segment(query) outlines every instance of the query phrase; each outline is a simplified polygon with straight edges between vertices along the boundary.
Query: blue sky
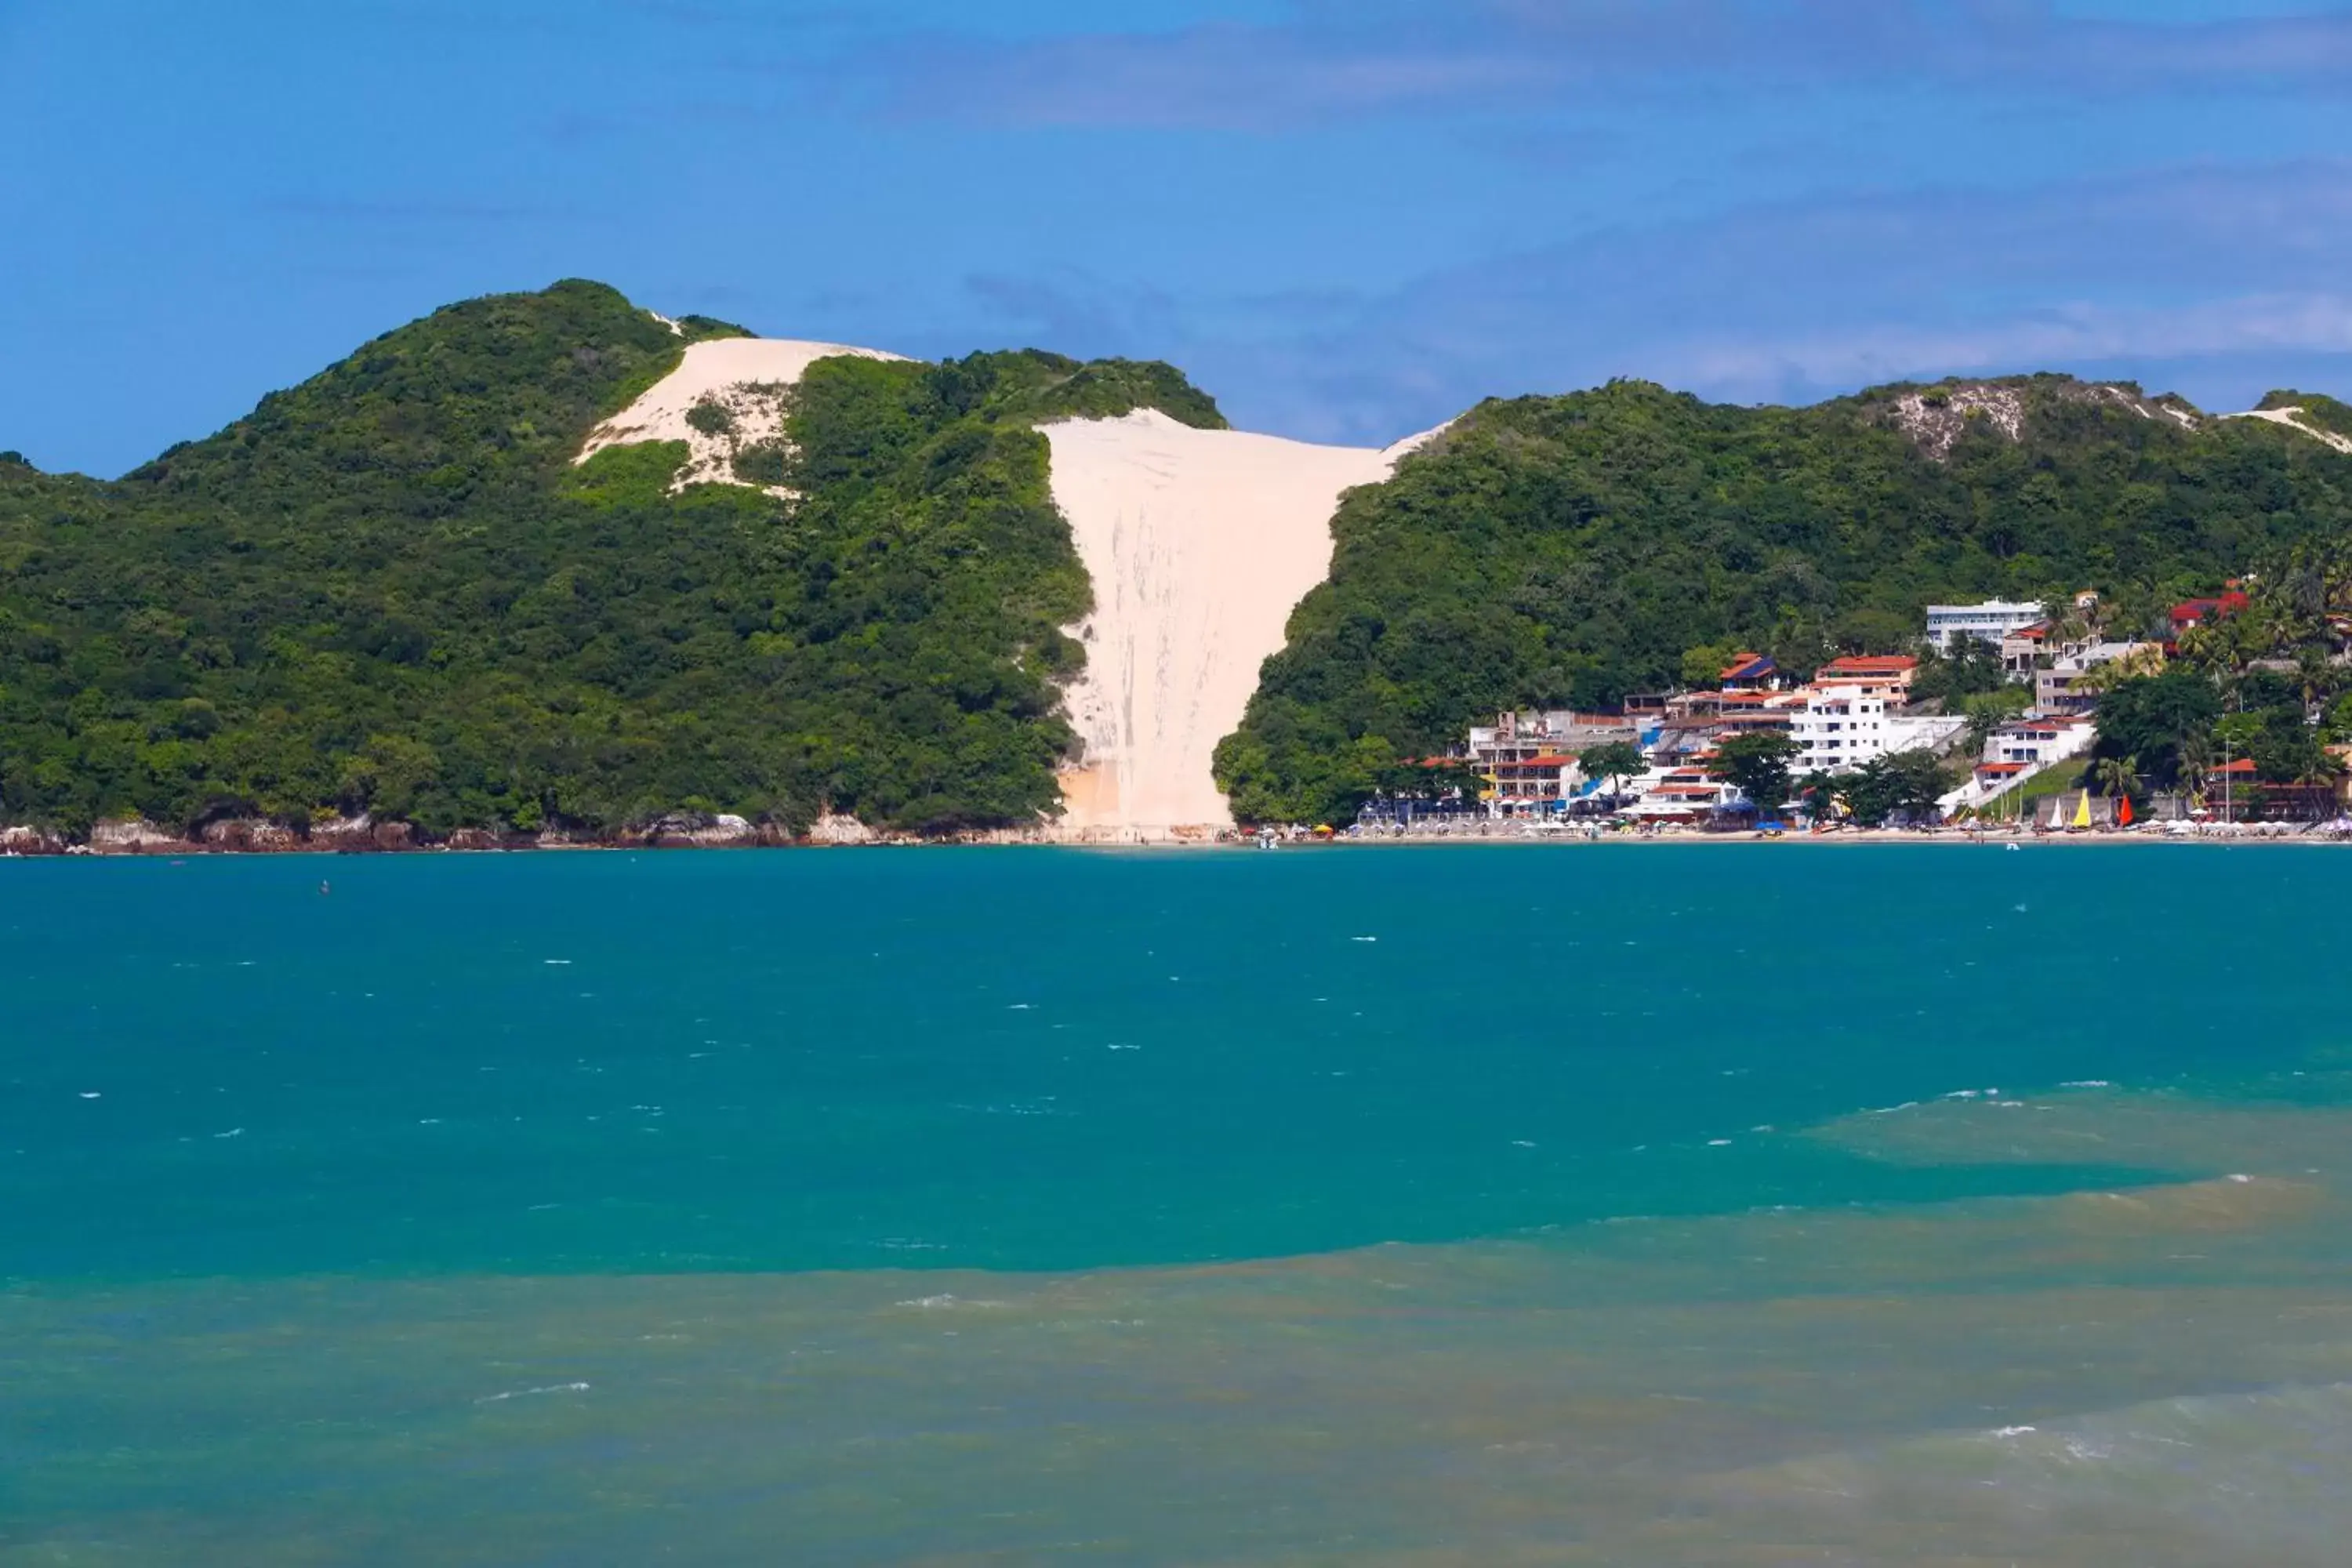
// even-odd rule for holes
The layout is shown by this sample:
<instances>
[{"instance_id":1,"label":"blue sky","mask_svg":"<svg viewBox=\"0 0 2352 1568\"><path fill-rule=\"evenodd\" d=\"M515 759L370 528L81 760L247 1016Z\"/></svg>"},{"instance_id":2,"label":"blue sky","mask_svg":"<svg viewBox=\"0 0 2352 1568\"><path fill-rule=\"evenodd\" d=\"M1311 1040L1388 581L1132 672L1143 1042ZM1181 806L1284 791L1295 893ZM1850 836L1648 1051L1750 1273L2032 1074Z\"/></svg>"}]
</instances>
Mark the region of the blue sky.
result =
<instances>
[{"instance_id":1,"label":"blue sky","mask_svg":"<svg viewBox=\"0 0 2352 1568\"><path fill-rule=\"evenodd\" d=\"M2278 384L2352 394L2352 4L2141 0L0 0L0 441L46 467L111 474L218 426L377 333L451 300L584 275L656 308L928 355L1022 344L1174 359L1245 426L1313 438L1386 442L1493 395L1562 390L1631 374L1736 401L1806 400L1887 378L2053 369L2134 377L2213 407L2242 406Z\"/></svg>"}]
</instances>

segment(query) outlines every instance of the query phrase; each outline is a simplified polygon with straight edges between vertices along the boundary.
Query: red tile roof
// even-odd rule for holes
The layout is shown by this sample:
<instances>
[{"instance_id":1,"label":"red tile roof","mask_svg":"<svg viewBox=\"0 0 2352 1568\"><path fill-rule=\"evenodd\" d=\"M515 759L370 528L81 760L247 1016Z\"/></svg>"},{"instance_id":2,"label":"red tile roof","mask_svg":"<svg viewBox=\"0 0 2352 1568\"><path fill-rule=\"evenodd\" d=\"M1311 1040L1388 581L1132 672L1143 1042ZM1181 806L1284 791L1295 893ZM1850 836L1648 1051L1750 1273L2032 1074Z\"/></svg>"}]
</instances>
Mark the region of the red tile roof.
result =
<instances>
[{"instance_id":1,"label":"red tile roof","mask_svg":"<svg viewBox=\"0 0 2352 1568\"><path fill-rule=\"evenodd\" d=\"M2252 606L2249 595L2234 589L2221 595L2193 599L2176 605L2169 613L2176 626L2186 626L2199 624L2206 619L2225 616L2243 612Z\"/></svg>"},{"instance_id":2,"label":"red tile roof","mask_svg":"<svg viewBox=\"0 0 2352 1568\"><path fill-rule=\"evenodd\" d=\"M1907 656L1860 656L1839 658L1823 667L1817 673L1817 680L1853 676L1894 676L1916 670L1917 658Z\"/></svg>"}]
</instances>

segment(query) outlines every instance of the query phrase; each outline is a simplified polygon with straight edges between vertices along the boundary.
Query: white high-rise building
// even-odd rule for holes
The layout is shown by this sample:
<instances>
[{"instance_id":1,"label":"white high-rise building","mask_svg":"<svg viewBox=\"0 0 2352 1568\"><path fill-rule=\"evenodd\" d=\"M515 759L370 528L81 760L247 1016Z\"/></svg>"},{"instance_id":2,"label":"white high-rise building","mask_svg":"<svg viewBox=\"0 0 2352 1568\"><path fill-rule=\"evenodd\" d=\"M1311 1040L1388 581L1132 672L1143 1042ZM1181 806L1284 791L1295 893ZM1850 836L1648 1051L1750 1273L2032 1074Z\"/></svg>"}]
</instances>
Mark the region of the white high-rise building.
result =
<instances>
[{"instance_id":1,"label":"white high-rise building","mask_svg":"<svg viewBox=\"0 0 2352 1568\"><path fill-rule=\"evenodd\" d=\"M1815 771L1835 773L1853 772L1889 753L1942 747L1966 727L1966 720L1950 716L1906 717L1892 713L1887 697L1860 686L1839 685L1809 689L1803 709L1791 721L1790 734L1801 749L1790 766L1797 775Z\"/></svg>"},{"instance_id":2,"label":"white high-rise building","mask_svg":"<svg viewBox=\"0 0 2352 1568\"><path fill-rule=\"evenodd\" d=\"M1859 686L1833 686L1809 692L1803 709L1792 720L1790 732L1801 750L1791 767L1799 774L1813 772L1841 773L1850 771L1885 752L1886 699L1866 694Z\"/></svg>"},{"instance_id":3,"label":"white high-rise building","mask_svg":"<svg viewBox=\"0 0 2352 1568\"><path fill-rule=\"evenodd\" d=\"M1991 600L1970 605L1930 605L1927 607L1927 642L1940 653L1949 656L1957 639L1966 637L1995 647L2011 633L2045 619L2045 607L2042 603Z\"/></svg>"}]
</instances>

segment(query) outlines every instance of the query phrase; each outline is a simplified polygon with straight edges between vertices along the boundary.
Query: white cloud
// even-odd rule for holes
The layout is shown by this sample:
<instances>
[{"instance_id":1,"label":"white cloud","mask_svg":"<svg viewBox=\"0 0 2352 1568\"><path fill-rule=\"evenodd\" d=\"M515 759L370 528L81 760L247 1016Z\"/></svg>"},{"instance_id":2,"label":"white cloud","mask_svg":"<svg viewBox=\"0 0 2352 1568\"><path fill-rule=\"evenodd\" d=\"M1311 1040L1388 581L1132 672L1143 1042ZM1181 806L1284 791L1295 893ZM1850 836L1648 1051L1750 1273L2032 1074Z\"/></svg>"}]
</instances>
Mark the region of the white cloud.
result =
<instances>
[{"instance_id":1,"label":"white cloud","mask_svg":"<svg viewBox=\"0 0 2352 1568\"><path fill-rule=\"evenodd\" d=\"M862 59L902 115L965 117L1014 123L1265 128L1328 118L1427 107L1487 109L1503 100L1574 94L1587 103L1672 79L1736 88L1899 80L2015 86L2077 94L2244 88L2344 96L2352 92L2352 11L2324 5L2309 15L2189 21L2069 16L2029 0L1408 0L1389 4L1307 0L1287 23L1220 23L1154 31L1105 27L1089 34L1006 42L949 35L887 47Z\"/></svg>"},{"instance_id":2,"label":"white cloud","mask_svg":"<svg viewBox=\"0 0 2352 1568\"><path fill-rule=\"evenodd\" d=\"M2247 167L2191 167L2004 194L1965 190L1751 208L1711 220L1593 233L1572 243L1436 274L1388 296L1325 310L1294 329L1256 311L1192 312L1181 341L1186 363L1238 419L1304 437L1383 441L1448 416L1485 396L1565 391L1626 374L1735 401L1808 400L1887 379L2051 369L2143 374L2206 403L2283 384L2313 367L2352 381L2352 161L2319 161ZM1164 352L1154 342L1122 344L1130 352Z\"/></svg>"},{"instance_id":3,"label":"white cloud","mask_svg":"<svg viewBox=\"0 0 2352 1568\"><path fill-rule=\"evenodd\" d=\"M1720 395L1769 397L1790 387L1848 387L1910 377L2002 373L2125 362L2179 362L2267 354L2284 358L2352 354L2352 294L2315 293L2222 299L2174 308L2112 309L2084 303L2024 317L1940 325L1858 321L1836 329L1783 336L1725 334L1707 341L1663 345L1653 376L1674 384L1711 390Z\"/></svg>"}]
</instances>

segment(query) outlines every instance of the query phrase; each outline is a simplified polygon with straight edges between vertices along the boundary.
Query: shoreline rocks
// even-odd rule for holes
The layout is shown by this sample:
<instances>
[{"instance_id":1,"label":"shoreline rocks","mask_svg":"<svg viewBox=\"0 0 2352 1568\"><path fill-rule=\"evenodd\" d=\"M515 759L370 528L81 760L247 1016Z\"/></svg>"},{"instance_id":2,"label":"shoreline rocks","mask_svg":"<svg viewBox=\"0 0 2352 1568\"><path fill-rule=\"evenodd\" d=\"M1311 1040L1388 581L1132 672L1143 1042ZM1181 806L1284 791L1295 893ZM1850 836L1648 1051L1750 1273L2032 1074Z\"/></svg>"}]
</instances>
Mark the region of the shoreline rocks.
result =
<instances>
[{"instance_id":1,"label":"shoreline rocks","mask_svg":"<svg viewBox=\"0 0 2352 1568\"><path fill-rule=\"evenodd\" d=\"M92 826L88 841L89 851L97 855L185 854L198 847L188 840L142 818L100 822Z\"/></svg>"},{"instance_id":2,"label":"shoreline rocks","mask_svg":"<svg viewBox=\"0 0 2352 1568\"><path fill-rule=\"evenodd\" d=\"M30 826L12 826L0 829L0 855L26 856L61 855L67 852L68 845L61 837Z\"/></svg>"},{"instance_id":3,"label":"shoreline rocks","mask_svg":"<svg viewBox=\"0 0 2352 1568\"><path fill-rule=\"evenodd\" d=\"M307 847L301 836L289 826L264 819L233 819L215 822L205 826L201 836L202 846L206 851L221 853L294 853Z\"/></svg>"},{"instance_id":4,"label":"shoreline rocks","mask_svg":"<svg viewBox=\"0 0 2352 1568\"><path fill-rule=\"evenodd\" d=\"M414 827L405 822L391 821L379 822L364 812L356 817L333 816L312 822L309 844L312 849L345 853L394 852L419 847Z\"/></svg>"},{"instance_id":5,"label":"shoreline rocks","mask_svg":"<svg viewBox=\"0 0 2352 1568\"><path fill-rule=\"evenodd\" d=\"M473 853L574 849L768 848L1156 842L1160 837L1132 830L1073 833L1049 822L1021 828L975 829L930 837L878 831L852 816L828 810L804 832L733 814L678 810L634 826L608 832L583 832L552 826L530 834L467 826L432 839L406 821L328 815L300 825L259 817L228 817L205 823L185 836L142 818L112 819L94 824L85 840L31 825L0 826L0 856L186 856L228 854L360 854L442 852ZM1168 835L1172 842L1207 842L1215 836L1206 829Z\"/></svg>"},{"instance_id":6,"label":"shoreline rocks","mask_svg":"<svg viewBox=\"0 0 2352 1568\"><path fill-rule=\"evenodd\" d=\"M822 815L805 836L807 842L813 845L835 846L865 846L878 843L880 837L874 829L854 817L828 811Z\"/></svg>"}]
</instances>

